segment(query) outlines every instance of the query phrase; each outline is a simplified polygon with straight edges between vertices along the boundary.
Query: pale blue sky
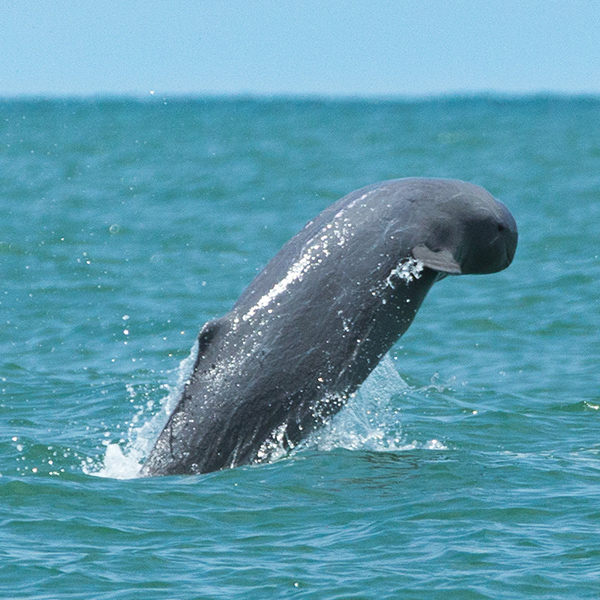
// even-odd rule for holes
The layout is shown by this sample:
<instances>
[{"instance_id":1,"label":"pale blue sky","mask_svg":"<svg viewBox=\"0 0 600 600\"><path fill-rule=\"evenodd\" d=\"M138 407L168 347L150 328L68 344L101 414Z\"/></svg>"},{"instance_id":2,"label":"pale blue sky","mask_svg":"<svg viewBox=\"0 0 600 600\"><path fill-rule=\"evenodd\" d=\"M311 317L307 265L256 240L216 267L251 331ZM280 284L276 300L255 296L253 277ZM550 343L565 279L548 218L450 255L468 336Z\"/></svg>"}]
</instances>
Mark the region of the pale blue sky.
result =
<instances>
[{"instance_id":1,"label":"pale blue sky","mask_svg":"<svg viewBox=\"0 0 600 600\"><path fill-rule=\"evenodd\" d=\"M600 1L592 0L87 0L0 0L0 96L130 94L142 96L184 94L291 94L368 96L406 96L478 92L525 93L550 92L600 94Z\"/></svg>"}]
</instances>

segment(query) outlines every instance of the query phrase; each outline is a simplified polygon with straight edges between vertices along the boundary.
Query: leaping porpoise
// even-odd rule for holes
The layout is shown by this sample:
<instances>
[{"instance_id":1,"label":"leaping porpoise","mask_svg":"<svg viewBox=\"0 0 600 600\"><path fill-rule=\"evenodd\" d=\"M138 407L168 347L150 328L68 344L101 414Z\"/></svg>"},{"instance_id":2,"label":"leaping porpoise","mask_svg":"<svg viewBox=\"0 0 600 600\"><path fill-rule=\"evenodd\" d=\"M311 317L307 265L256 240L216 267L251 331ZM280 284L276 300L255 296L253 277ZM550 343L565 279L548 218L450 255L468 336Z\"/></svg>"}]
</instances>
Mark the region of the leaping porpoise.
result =
<instances>
[{"instance_id":1,"label":"leaping porpoise","mask_svg":"<svg viewBox=\"0 0 600 600\"><path fill-rule=\"evenodd\" d=\"M518 238L516 222L507 208L481 187L457 180L409 178L380 182L352 192L322 212L285 245L243 293L228 314L205 324L199 335L197 359L184 391L140 473L145 476L208 472L254 462L268 453L269 444L276 442L290 449L344 406L348 397L356 390L400 336L407 330L432 284L448 275L492 273L509 267L515 252Z\"/></svg>"}]
</instances>

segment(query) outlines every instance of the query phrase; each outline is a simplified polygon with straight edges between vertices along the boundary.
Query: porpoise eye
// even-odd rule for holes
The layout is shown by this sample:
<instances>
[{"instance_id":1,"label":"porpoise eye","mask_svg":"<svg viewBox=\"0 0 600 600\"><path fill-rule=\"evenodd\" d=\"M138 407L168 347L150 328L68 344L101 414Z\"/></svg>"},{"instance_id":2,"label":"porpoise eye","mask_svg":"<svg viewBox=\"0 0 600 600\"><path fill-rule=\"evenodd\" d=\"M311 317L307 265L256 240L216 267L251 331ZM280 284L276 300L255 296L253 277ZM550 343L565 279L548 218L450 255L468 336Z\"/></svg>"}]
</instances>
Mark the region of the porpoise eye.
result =
<instances>
[{"instance_id":1,"label":"porpoise eye","mask_svg":"<svg viewBox=\"0 0 600 600\"><path fill-rule=\"evenodd\" d=\"M501 223L499 223L498 226L498 230L499 232L503 232L505 230L505 226Z\"/></svg>"}]
</instances>

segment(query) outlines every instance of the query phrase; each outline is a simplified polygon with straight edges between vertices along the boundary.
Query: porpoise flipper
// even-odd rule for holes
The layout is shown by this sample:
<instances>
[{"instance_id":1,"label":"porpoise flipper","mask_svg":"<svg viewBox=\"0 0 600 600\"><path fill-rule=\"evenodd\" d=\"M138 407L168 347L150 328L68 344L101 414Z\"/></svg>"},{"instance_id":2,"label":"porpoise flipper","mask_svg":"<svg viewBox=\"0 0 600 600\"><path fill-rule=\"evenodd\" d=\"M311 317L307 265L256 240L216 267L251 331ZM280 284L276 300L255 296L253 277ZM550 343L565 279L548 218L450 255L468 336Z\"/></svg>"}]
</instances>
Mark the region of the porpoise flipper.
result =
<instances>
[{"instance_id":1,"label":"porpoise flipper","mask_svg":"<svg viewBox=\"0 0 600 600\"><path fill-rule=\"evenodd\" d=\"M460 266L448 249L437 251L432 250L424 244L419 244L413 248L412 253L414 258L420 261L427 267L440 272L444 273L457 275L462 273Z\"/></svg>"}]
</instances>

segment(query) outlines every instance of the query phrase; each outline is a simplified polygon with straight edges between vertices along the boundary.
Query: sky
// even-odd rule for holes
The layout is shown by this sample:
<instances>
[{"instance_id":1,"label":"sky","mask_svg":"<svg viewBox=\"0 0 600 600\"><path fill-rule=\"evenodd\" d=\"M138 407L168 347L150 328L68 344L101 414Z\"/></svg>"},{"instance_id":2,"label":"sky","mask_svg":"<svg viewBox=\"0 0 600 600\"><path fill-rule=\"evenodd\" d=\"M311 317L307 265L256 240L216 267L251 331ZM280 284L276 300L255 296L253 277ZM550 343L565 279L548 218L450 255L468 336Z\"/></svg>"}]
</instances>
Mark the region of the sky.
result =
<instances>
[{"instance_id":1,"label":"sky","mask_svg":"<svg viewBox=\"0 0 600 600\"><path fill-rule=\"evenodd\" d=\"M371 97L419 96L484 93L517 94L553 93L570 94L600 94L600 0L0 0L0 96L6 96L193 95L288 95Z\"/></svg>"}]
</instances>

